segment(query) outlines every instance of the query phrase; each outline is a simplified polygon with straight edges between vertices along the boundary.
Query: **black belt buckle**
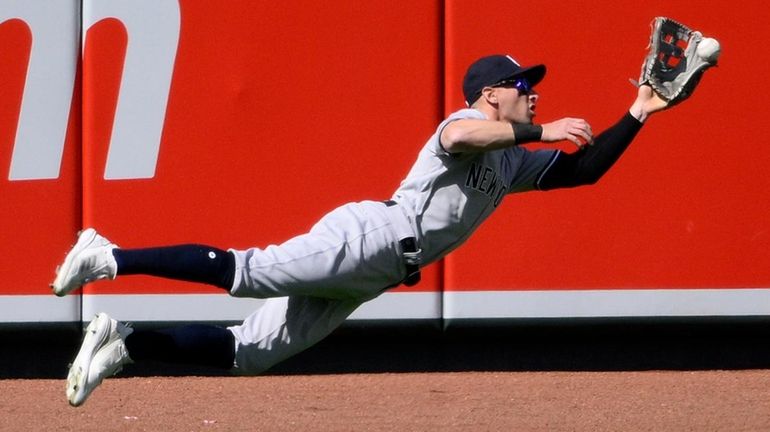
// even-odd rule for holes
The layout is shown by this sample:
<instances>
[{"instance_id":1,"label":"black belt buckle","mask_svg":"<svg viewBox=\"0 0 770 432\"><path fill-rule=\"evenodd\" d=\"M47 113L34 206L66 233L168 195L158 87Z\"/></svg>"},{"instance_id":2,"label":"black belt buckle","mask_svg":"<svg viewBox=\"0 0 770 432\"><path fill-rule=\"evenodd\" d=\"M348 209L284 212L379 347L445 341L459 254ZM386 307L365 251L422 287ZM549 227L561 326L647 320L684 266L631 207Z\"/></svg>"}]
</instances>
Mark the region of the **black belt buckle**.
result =
<instances>
[{"instance_id":1,"label":"black belt buckle","mask_svg":"<svg viewBox=\"0 0 770 432\"><path fill-rule=\"evenodd\" d=\"M409 262L408 258L405 258L406 277L402 283L407 286L413 286L420 282L421 277L419 265L413 262ZM415 238L413 237L402 239L400 242L403 254L416 254L418 250Z\"/></svg>"}]
</instances>

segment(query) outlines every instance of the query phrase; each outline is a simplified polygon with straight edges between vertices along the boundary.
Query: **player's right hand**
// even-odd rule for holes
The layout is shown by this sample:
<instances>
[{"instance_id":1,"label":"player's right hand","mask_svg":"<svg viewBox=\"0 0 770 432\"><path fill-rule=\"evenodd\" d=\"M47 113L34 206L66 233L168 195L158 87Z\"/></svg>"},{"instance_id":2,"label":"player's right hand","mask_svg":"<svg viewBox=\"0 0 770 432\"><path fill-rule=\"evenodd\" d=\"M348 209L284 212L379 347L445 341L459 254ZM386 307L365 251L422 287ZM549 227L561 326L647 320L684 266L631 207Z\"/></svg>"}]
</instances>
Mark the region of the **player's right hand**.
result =
<instances>
[{"instance_id":1,"label":"player's right hand","mask_svg":"<svg viewBox=\"0 0 770 432\"><path fill-rule=\"evenodd\" d=\"M586 120L577 118L564 118L553 122L542 124L543 130L541 142L556 142L566 140L570 141L580 149L584 146L593 144L593 133L590 125Z\"/></svg>"}]
</instances>

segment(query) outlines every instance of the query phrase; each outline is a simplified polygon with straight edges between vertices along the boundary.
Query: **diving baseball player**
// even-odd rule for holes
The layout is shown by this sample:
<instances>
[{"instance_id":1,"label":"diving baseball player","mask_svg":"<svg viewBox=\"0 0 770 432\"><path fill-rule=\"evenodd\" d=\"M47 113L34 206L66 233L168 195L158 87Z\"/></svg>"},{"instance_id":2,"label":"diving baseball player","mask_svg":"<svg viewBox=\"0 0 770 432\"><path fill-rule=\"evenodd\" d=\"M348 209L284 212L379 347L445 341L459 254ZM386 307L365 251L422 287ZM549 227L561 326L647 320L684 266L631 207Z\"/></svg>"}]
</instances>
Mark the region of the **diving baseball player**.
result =
<instances>
[{"instance_id":1,"label":"diving baseball player","mask_svg":"<svg viewBox=\"0 0 770 432\"><path fill-rule=\"evenodd\" d=\"M145 274L214 285L227 290L231 296L265 298L266 302L239 326L227 328L198 325L155 331L134 330L101 312L87 327L82 346L68 373L66 393L70 405L80 406L104 378L118 372L125 363L152 360L200 364L230 369L237 373L256 374L318 342L340 325L357 307L393 286L418 282L420 267L438 260L463 243L511 193L572 187L594 183L615 163L651 115L672 104L655 93L647 82L641 80L635 101L614 126L595 136L587 121L577 118L565 118L541 125L533 122L541 96L534 90L547 71L544 65L521 67L511 56L491 55L471 64L464 78L463 91L468 108L457 111L441 122L420 152L415 163L390 200L349 203L329 212L306 234L291 239L282 244L244 250L225 250L203 245L184 245L123 250L91 229L84 230L58 270L52 288L60 297L89 282L133 274ZM530 151L519 145L536 141L551 143L568 139L579 148L573 153L551 150Z\"/></svg>"}]
</instances>

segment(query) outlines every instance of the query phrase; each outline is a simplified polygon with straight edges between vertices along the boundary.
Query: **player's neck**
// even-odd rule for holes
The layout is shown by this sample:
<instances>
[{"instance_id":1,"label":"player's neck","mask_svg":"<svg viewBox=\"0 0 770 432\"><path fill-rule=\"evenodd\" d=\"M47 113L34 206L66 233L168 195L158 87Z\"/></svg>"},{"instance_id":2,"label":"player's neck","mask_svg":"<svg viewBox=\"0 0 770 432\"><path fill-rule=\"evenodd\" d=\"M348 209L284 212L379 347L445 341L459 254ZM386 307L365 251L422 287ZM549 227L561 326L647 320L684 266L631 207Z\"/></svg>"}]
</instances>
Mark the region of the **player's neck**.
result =
<instances>
[{"instance_id":1,"label":"player's neck","mask_svg":"<svg viewBox=\"0 0 770 432\"><path fill-rule=\"evenodd\" d=\"M474 104L471 108L475 109L483 113L488 120L496 121L499 120L499 111L495 108L487 103L481 101L477 102L479 103Z\"/></svg>"}]
</instances>

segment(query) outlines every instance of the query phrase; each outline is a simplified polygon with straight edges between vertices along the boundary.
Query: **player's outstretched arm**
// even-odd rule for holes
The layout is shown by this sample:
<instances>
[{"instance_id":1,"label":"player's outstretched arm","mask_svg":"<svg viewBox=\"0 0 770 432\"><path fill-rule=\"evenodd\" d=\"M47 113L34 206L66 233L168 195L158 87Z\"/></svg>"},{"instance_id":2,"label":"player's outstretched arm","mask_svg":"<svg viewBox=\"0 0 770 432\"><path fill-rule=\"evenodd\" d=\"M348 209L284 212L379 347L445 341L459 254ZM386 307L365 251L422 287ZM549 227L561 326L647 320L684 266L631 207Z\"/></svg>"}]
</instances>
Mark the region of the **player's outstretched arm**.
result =
<instances>
[{"instance_id":1,"label":"player's outstretched arm","mask_svg":"<svg viewBox=\"0 0 770 432\"><path fill-rule=\"evenodd\" d=\"M551 123L543 124L542 142L557 142L567 140L573 143L580 149L585 145L594 145L594 140L593 133L590 126L584 119L574 118L564 118ZM629 113L643 124L649 116L657 112L667 109L670 105L657 95L649 85L643 85L639 87L636 99L629 110Z\"/></svg>"},{"instance_id":2,"label":"player's outstretched arm","mask_svg":"<svg viewBox=\"0 0 770 432\"><path fill-rule=\"evenodd\" d=\"M614 165L633 140L647 118L651 115L667 108L668 104L655 94L649 86L643 85L638 89L637 96L627 113L614 125L595 137L587 146L581 147L579 151L570 154L559 152L553 161L539 177L536 185L536 189L545 190L573 187L594 184Z\"/></svg>"}]
</instances>

